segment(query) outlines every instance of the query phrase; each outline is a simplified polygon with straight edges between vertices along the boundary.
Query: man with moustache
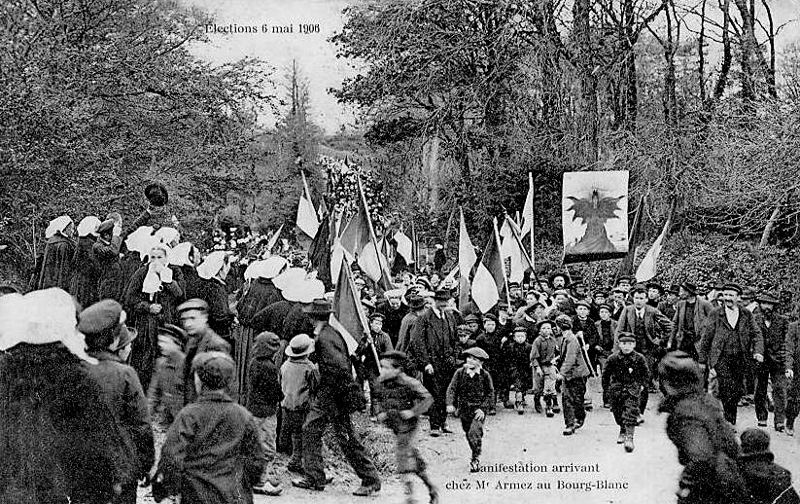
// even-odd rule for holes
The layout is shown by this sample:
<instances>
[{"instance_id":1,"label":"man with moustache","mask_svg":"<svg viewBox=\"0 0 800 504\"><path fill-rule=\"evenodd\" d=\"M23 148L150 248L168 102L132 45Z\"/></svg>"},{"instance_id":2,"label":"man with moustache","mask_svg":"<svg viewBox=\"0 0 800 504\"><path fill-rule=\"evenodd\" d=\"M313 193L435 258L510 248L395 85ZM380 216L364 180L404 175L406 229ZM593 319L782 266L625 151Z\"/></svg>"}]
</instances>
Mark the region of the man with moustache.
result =
<instances>
[{"instance_id":1,"label":"man with moustache","mask_svg":"<svg viewBox=\"0 0 800 504\"><path fill-rule=\"evenodd\" d=\"M713 310L713 306L708 301L697 295L697 287L693 282L684 281L679 288L679 295L680 301L677 302L673 319L673 327L667 347L671 350L682 350L696 360L698 359L698 345L700 341L701 330L703 325Z\"/></svg>"}]
</instances>

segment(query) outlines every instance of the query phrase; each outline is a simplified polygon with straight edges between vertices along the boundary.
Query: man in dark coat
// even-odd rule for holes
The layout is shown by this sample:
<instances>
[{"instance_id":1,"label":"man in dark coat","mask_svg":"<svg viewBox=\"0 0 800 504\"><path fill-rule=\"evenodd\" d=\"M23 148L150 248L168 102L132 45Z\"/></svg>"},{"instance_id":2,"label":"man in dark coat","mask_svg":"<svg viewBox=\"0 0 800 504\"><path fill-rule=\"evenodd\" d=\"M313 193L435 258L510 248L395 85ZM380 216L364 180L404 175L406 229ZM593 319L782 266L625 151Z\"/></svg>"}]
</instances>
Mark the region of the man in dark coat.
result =
<instances>
[{"instance_id":1,"label":"man in dark coat","mask_svg":"<svg viewBox=\"0 0 800 504\"><path fill-rule=\"evenodd\" d=\"M408 351L410 358L417 368L423 371L423 384L430 392L434 399L434 404L429 410L430 432L432 437L437 437L443 432L448 433L452 432L446 427L446 391L456 366L455 345L458 322L454 313L447 309L450 293L444 290L438 290L435 294L435 305L428 308L419 318L414 326Z\"/></svg>"},{"instance_id":2,"label":"man in dark coat","mask_svg":"<svg viewBox=\"0 0 800 504\"><path fill-rule=\"evenodd\" d=\"M183 503L226 504L253 504L253 487L258 483L264 469L264 458L255 419L245 408L235 402L225 391L230 388L235 374L235 364L228 354L220 352L199 353L194 360L192 383L198 395L198 400L182 409L167 433L153 484L153 494L157 501L168 495L180 495Z\"/></svg>"},{"instance_id":3,"label":"man in dark coat","mask_svg":"<svg viewBox=\"0 0 800 504\"><path fill-rule=\"evenodd\" d=\"M123 482L121 494L112 501L116 504L136 504L138 481L145 478L153 464L155 455L154 440L146 398L138 377L133 368L123 363L113 351L130 341L131 337L128 330L124 325L122 306L114 300L103 300L83 310L79 316L78 330L85 334L90 355L99 361L97 365L86 364L86 368L100 385L105 399L123 433L128 450L124 455L135 464L135 471L130 480Z\"/></svg>"},{"instance_id":4,"label":"man in dark coat","mask_svg":"<svg viewBox=\"0 0 800 504\"><path fill-rule=\"evenodd\" d=\"M178 306L177 312L183 328L189 336L189 340L185 349L185 363L183 371L184 386L184 404L191 404L197 397L197 390L191 386L192 380L192 362L195 356L201 353L216 351L224 352L231 355L231 346L208 326L208 305L201 299L191 299ZM239 387L233 379L230 387ZM228 392L239 389L237 388L230 388Z\"/></svg>"},{"instance_id":5,"label":"man in dark coat","mask_svg":"<svg viewBox=\"0 0 800 504\"><path fill-rule=\"evenodd\" d=\"M624 308L617 325L617 337L621 332L631 333L636 336L636 349L646 357L651 377L655 376L655 371L662 342L666 344L666 340L672 329L672 322L658 310L646 304L647 300L647 291L641 286L637 286L633 292L633 304ZM643 391L640 402L640 413L644 414L648 401L650 392L656 390L652 384Z\"/></svg>"},{"instance_id":6,"label":"man in dark coat","mask_svg":"<svg viewBox=\"0 0 800 504\"><path fill-rule=\"evenodd\" d=\"M671 350L680 350L688 353L697 359L701 333L701 329L713 310L713 306L708 301L697 295L697 287L693 283L686 281L679 287L679 295L680 299L677 304L673 318L673 326L667 347Z\"/></svg>"},{"instance_id":7,"label":"man in dark coat","mask_svg":"<svg viewBox=\"0 0 800 504\"><path fill-rule=\"evenodd\" d=\"M679 504L724 504L747 503L749 494L736 462L739 450L733 426L726 421L720 410L718 401L703 391L702 371L696 361L685 352L675 351L662 358L658 368L664 399L658 410L669 414L666 424L667 436L677 448L679 463L684 467L679 481L678 500Z\"/></svg>"},{"instance_id":8,"label":"man in dark coat","mask_svg":"<svg viewBox=\"0 0 800 504\"><path fill-rule=\"evenodd\" d=\"M44 289L51 287L57 287L69 291L73 268L73 259L75 251L75 244L72 239L74 224L68 216L60 216L52 221L48 227L45 234L47 240L43 251L37 259L30 285L31 290Z\"/></svg>"},{"instance_id":9,"label":"man in dark coat","mask_svg":"<svg viewBox=\"0 0 800 504\"><path fill-rule=\"evenodd\" d=\"M362 392L353 379L349 349L342 335L328 323L332 308L331 303L324 299L316 299L308 308L308 314L315 320L315 352L320 374L320 381L316 395L312 398L309 412L303 427L303 468L305 477L291 481L295 487L322 491L326 483L322 453L322 438L328 424L332 424L338 442L348 462L361 480L361 485L353 495L366 496L375 494L381 490L381 483L377 470L372 462L367 456L364 447L354 431L350 416L355 406L355 397Z\"/></svg>"},{"instance_id":10,"label":"man in dark coat","mask_svg":"<svg viewBox=\"0 0 800 504\"><path fill-rule=\"evenodd\" d=\"M426 309L426 304L425 299L417 295L412 295L408 297L409 311L402 319L398 335L398 339L396 349L407 353L413 331L419 317L423 314ZM421 370L415 369L413 362L407 361L406 364L408 367L407 371L410 376L414 376Z\"/></svg>"},{"instance_id":11,"label":"man in dark coat","mask_svg":"<svg viewBox=\"0 0 800 504\"><path fill-rule=\"evenodd\" d=\"M772 382L772 398L774 402L774 426L776 431L780 432L784 431L786 395L786 338L788 331L788 320L784 317L773 312L779 303L777 297L769 293L762 293L755 297L760 306L760 315L755 318L764 340L764 362L757 366L755 370L755 377L756 381L754 398L756 414L759 427L766 427L768 415L767 398L767 388L768 382Z\"/></svg>"},{"instance_id":12,"label":"man in dark coat","mask_svg":"<svg viewBox=\"0 0 800 504\"><path fill-rule=\"evenodd\" d=\"M740 286L734 284L723 285L724 306L713 310L703 330L699 359L699 363L707 365L710 380L716 379L718 383L718 396L722 403L726 419L735 426L738 404L743 394L743 383L746 372L753 367L752 361L763 362L764 344L763 335L751 312L739 305Z\"/></svg>"},{"instance_id":13,"label":"man in dark coat","mask_svg":"<svg viewBox=\"0 0 800 504\"><path fill-rule=\"evenodd\" d=\"M276 333L280 336L282 340L288 341L283 334L284 323L288 315L295 303L282 298L281 300L271 304L258 311L251 319L251 326L256 333L267 331Z\"/></svg>"}]
</instances>

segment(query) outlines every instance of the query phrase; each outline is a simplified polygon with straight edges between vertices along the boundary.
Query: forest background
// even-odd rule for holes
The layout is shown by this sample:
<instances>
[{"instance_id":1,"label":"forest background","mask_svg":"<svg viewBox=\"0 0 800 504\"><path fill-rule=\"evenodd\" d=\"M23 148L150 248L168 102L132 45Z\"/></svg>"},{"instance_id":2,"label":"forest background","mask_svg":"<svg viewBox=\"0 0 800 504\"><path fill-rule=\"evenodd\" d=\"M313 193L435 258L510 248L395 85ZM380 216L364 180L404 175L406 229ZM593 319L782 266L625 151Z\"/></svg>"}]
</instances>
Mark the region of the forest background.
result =
<instances>
[{"instance_id":1,"label":"forest background","mask_svg":"<svg viewBox=\"0 0 800 504\"><path fill-rule=\"evenodd\" d=\"M24 279L48 220L66 212L76 220L118 209L130 220L142 210L141 189L147 181L160 180L170 189L170 212L179 215L189 238L206 247L221 215L262 231L293 224L301 187L300 170L306 171L316 203L328 191L334 199L352 196L352 184L331 187L329 168L345 158L366 178L373 213L385 225L414 224L424 244L445 243L451 260L456 260L458 206L463 206L474 244L485 244L494 217L521 209L531 171L536 189L535 262L542 273L561 268L561 176L565 171L629 169L631 209L643 198L640 257L671 215L670 233L659 267L662 282L734 280L759 288L775 290L791 306L800 300L797 245L800 240L800 116L800 47L776 43L797 27L794 20L776 22L771 0L390 0L357 2L344 10L344 26L330 40L341 58L359 62L358 73L330 91L338 100L358 110L357 124L331 135L309 120L310 100L302 68L276 68L268 61L250 58L223 64L209 64L189 49L209 42L203 27L214 19L202 9L167 0L8 0L0 11L0 92L0 279ZM617 261L569 266L572 273L598 286L607 283L620 269ZM265 127L259 117L280 116L274 127Z\"/></svg>"}]
</instances>

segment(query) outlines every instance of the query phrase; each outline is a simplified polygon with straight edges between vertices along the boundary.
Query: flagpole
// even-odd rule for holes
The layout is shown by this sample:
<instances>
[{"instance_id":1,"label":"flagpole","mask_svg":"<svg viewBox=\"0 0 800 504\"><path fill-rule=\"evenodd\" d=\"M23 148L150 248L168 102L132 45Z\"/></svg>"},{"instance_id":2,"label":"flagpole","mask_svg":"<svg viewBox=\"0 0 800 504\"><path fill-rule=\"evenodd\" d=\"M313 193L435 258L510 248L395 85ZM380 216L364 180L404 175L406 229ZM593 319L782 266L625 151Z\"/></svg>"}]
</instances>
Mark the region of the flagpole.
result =
<instances>
[{"instance_id":1,"label":"flagpole","mask_svg":"<svg viewBox=\"0 0 800 504\"><path fill-rule=\"evenodd\" d=\"M313 210L316 215L317 211L315 207L311 198L311 197L306 177L303 170L302 169L300 170L305 193L306 197L311 205Z\"/></svg>"},{"instance_id":2,"label":"flagpole","mask_svg":"<svg viewBox=\"0 0 800 504\"><path fill-rule=\"evenodd\" d=\"M534 229L533 206L534 199L533 186L533 177L532 172L529 171L528 174L529 188L529 192L531 195L531 215L529 216L531 220L530 238L530 242L531 250L529 257L530 263L535 274L535 266L533 262L534 252ZM538 283L538 277L537 280Z\"/></svg>"},{"instance_id":3,"label":"flagpole","mask_svg":"<svg viewBox=\"0 0 800 504\"><path fill-rule=\"evenodd\" d=\"M507 276L504 262L501 257L500 263L502 272L505 293L506 293L507 302L509 309L512 307L508 285ZM494 236L496 244L498 254L501 255L501 246L497 224L497 220L495 216L493 219L493 226Z\"/></svg>"},{"instance_id":4,"label":"flagpole","mask_svg":"<svg viewBox=\"0 0 800 504\"><path fill-rule=\"evenodd\" d=\"M369 325L369 323L364 314L360 299L355 299L356 309L362 326L367 333L367 337L371 347L375 361L380 371L380 361L374 343ZM357 291L354 281L351 268L344 258L342 267L346 268L345 272L351 292L355 294Z\"/></svg>"}]
</instances>

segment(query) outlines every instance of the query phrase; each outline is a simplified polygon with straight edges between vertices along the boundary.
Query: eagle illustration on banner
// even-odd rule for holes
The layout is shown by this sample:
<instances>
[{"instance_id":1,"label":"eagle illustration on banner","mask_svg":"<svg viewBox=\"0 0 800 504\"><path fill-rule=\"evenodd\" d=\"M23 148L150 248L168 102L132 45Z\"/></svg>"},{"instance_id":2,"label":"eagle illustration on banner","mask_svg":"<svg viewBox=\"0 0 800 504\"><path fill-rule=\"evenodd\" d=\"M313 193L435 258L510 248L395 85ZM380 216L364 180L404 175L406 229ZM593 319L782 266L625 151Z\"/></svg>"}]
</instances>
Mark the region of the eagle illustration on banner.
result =
<instances>
[{"instance_id":1,"label":"eagle illustration on banner","mask_svg":"<svg viewBox=\"0 0 800 504\"><path fill-rule=\"evenodd\" d=\"M596 171L592 172L569 172L564 174L562 201L562 220L565 263L596 261L624 257L628 251L628 171Z\"/></svg>"}]
</instances>

